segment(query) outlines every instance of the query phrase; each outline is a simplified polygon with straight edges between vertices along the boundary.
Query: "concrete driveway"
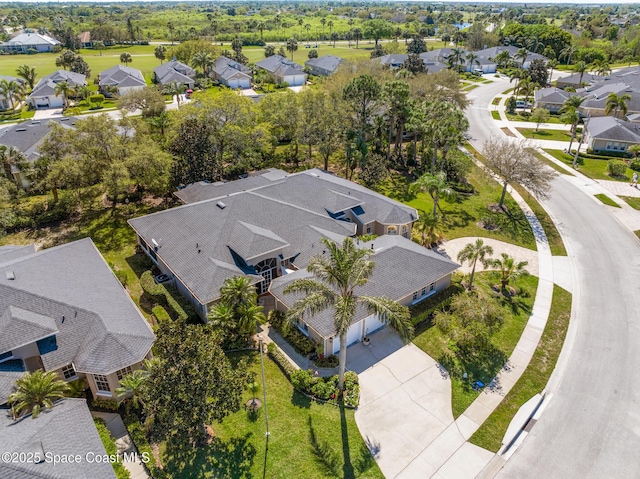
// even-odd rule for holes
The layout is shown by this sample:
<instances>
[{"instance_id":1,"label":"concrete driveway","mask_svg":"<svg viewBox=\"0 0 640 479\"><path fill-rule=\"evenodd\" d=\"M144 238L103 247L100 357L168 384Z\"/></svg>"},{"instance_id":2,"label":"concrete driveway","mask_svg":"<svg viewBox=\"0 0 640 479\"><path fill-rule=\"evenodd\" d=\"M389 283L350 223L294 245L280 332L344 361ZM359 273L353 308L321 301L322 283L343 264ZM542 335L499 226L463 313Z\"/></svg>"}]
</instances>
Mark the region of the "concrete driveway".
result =
<instances>
[{"instance_id":1,"label":"concrete driveway","mask_svg":"<svg viewBox=\"0 0 640 479\"><path fill-rule=\"evenodd\" d=\"M367 346L359 343L349 348L347 358L347 368L359 374L361 393L360 405L355 414L356 422L362 435L373 454L381 470L387 478L395 478L420 455L431 442L453 423L451 407L451 384L447 376L443 374L435 361L413 344L404 346L396 334L389 327L371 335L371 343ZM421 477L428 477L423 468Z\"/></svg>"}]
</instances>

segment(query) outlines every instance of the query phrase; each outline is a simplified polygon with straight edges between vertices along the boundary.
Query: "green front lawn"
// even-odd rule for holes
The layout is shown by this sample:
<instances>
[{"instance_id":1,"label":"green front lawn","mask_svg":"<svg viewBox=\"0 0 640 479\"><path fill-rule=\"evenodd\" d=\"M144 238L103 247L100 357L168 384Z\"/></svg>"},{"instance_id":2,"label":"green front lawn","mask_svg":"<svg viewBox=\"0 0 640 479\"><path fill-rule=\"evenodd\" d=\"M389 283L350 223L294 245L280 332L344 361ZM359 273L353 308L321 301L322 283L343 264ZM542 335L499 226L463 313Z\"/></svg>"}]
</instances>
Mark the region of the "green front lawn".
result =
<instances>
[{"instance_id":1,"label":"green front lawn","mask_svg":"<svg viewBox=\"0 0 640 479\"><path fill-rule=\"evenodd\" d=\"M269 428L268 451L266 445L265 407L261 407L257 418L251 419L246 411L242 410L227 417L220 423L212 424L215 436L211 444L196 450L176 450L165 444L161 445L162 461L166 471L175 479L184 478L254 478L263 477L276 479L341 477L384 478L359 433L354 417L354 411L312 401L305 396L294 392L290 383L275 363L265 356L265 372L267 388L267 406L269 418ZM260 385L260 358L256 352L243 353L250 361L250 368L255 374ZM246 391L244 401L251 400L251 394ZM262 386L258 398L263 399Z\"/></svg>"},{"instance_id":2,"label":"green front lawn","mask_svg":"<svg viewBox=\"0 0 640 479\"><path fill-rule=\"evenodd\" d=\"M570 141L571 137L570 132L562 130L548 130L540 129L536 132L535 128L516 128L524 137L530 139L547 140L566 141ZM579 137L575 139L579 141Z\"/></svg>"},{"instance_id":3,"label":"green front lawn","mask_svg":"<svg viewBox=\"0 0 640 479\"><path fill-rule=\"evenodd\" d=\"M492 118L495 120L501 120L500 112L496 110L492 110L491 113Z\"/></svg>"},{"instance_id":4,"label":"green front lawn","mask_svg":"<svg viewBox=\"0 0 640 479\"><path fill-rule=\"evenodd\" d=\"M604 194L595 194L597 195L593 195L604 204L612 207L621 208L621 206L613 200L606 195Z\"/></svg>"},{"instance_id":5,"label":"green front lawn","mask_svg":"<svg viewBox=\"0 0 640 479\"><path fill-rule=\"evenodd\" d=\"M624 196L618 196L633 208L637 210L640 210L640 198L636 197Z\"/></svg>"},{"instance_id":6,"label":"green front lawn","mask_svg":"<svg viewBox=\"0 0 640 479\"><path fill-rule=\"evenodd\" d=\"M35 114L35 110L30 110L25 106L17 111L11 110L0 111L0 123L5 122L14 122L21 121L32 118Z\"/></svg>"},{"instance_id":7,"label":"green front lawn","mask_svg":"<svg viewBox=\"0 0 640 479\"><path fill-rule=\"evenodd\" d=\"M606 169L608 159L600 159L586 158L580 154L578 160L578 171L587 176L593 179L597 179L629 182L633 174L632 170L627 167L625 177L612 177L607 174ZM545 149L544 151L548 153L557 159L563 162L569 166L571 166L574 158L574 156L559 150ZM620 159L618 158L609 158L612 159Z\"/></svg>"},{"instance_id":8,"label":"green front lawn","mask_svg":"<svg viewBox=\"0 0 640 479\"><path fill-rule=\"evenodd\" d=\"M554 284L553 298L550 313L543 333L537 348L527 368L508 394L489 417L473 435L470 440L471 443L494 452L498 451L501 446L504 435L512 419L523 404L545 388L550 376L553 371L562 348L570 320L572 294Z\"/></svg>"},{"instance_id":9,"label":"green front lawn","mask_svg":"<svg viewBox=\"0 0 640 479\"><path fill-rule=\"evenodd\" d=\"M480 361L467 363L464 367L469 377L465 380L461 377L452 376L452 406L454 418L459 417L478 396L481 392L474 390L471 386L475 381L479 380L488 385L506 362L520 338L533 307L538 282L538 278L534 276L526 276L519 279L515 285L518 290L518 295L509 299L492 290L491 286L499 282L492 272L482 272L475 275L474 284L485 296L499 305L504 315L504 326L493 338L492 342L495 348L489 356ZM436 327L429 321L428 323L417 326L413 343L434 359L440 362L447 347L448 338ZM458 365L462 366L461 362L456 358Z\"/></svg>"},{"instance_id":10,"label":"green front lawn","mask_svg":"<svg viewBox=\"0 0 640 479\"><path fill-rule=\"evenodd\" d=\"M444 222L443 233L446 240L460 237L479 236L488 237L536 250L535 240L527 219L509 194L505 202L508 209L508 213L496 213L488 209L489 205L498 203L501 192L501 187L479 168L474 164L467 180L474 186L475 194L458 194L456 199L451 201L441 200L440 204L444 215ZM429 212L433 210L433 201L427 193L412 194L409 190L409 185L412 180L395 172L377 189L382 193L417 209ZM495 224L499 228L494 230L487 230L477 224L483 221Z\"/></svg>"},{"instance_id":11,"label":"green front lawn","mask_svg":"<svg viewBox=\"0 0 640 479\"><path fill-rule=\"evenodd\" d=\"M532 149L532 154L541 161L558 172L565 175L576 176L569 171L560 166L543 155Z\"/></svg>"},{"instance_id":12,"label":"green front lawn","mask_svg":"<svg viewBox=\"0 0 640 479\"><path fill-rule=\"evenodd\" d=\"M531 117L531 112L519 112L514 114L506 113L507 118L509 121L526 122L533 122L530 117ZM550 118L544 124L566 124L562 121L561 121L559 116L555 115L550 115Z\"/></svg>"}]
</instances>

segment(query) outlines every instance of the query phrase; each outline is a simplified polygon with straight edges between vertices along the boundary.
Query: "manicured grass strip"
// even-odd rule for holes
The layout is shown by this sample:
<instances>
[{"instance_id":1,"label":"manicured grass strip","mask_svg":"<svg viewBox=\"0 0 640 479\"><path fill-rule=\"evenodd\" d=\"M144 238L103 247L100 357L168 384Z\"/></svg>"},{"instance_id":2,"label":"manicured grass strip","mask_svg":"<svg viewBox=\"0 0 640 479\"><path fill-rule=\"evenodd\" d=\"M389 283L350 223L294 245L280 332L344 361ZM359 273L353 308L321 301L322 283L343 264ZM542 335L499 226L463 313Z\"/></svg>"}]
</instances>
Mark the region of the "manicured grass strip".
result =
<instances>
[{"instance_id":1,"label":"manicured grass strip","mask_svg":"<svg viewBox=\"0 0 640 479\"><path fill-rule=\"evenodd\" d=\"M633 172L631 169L627 168L626 172L624 177L612 177L608 175L606 170L608 159L620 159L603 157L602 159L596 158L588 158L580 154L578 158L578 162L577 169L583 174L593 179L598 179L614 181L622 181L627 182L631 179ZM544 149L544 151L571 167L573 162L574 156L573 154L564 153L563 151L552 149Z\"/></svg>"},{"instance_id":2,"label":"manicured grass strip","mask_svg":"<svg viewBox=\"0 0 640 479\"><path fill-rule=\"evenodd\" d=\"M502 440L510 422L522 405L536 394L541 392L545 388L550 376L553 371L562 348L570 320L572 294L554 284L553 298L549 317L537 348L527 368L511 390L495 410L470 439L471 443L494 452L498 451L502 444Z\"/></svg>"},{"instance_id":3,"label":"manicured grass strip","mask_svg":"<svg viewBox=\"0 0 640 479\"><path fill-rule=\"evenodd\" d=\"M532 139L547 140L566 141L570 141L571 135L568 131L560 130L548 130L540 129L536 132L535 128L516 128L525 138Z\"/></svg>"},{"instance_id":4,"label":"manicured grass strip","mask_svg":"<svg viewBox=\"0 0 640 479\"><path fill-rule=\"evenodd\" d=\"M562 174L574 176L573 173L563 168L543 155L532 149L532 154L537 158L548 166L552 168Z\"/></svg>"},{"instance_id":5,"label":"manicured grass strip","mask_svg":"<svg viewBox=\"0 0 640 479\"><path fill-rule=\"evenodd\" d=\"M348 477L359 478L384 478L362 438L355 422L354 411L327 404L320 404L294 391L290 383L275 363L266 354L264 360L270 435L268 449L265 453L265 412L264 404L258 411L257 417L253 417L244 409L228 416L221 422L212 424L215 436L210 445L195 449L190 446L180 449L162 442L160 447L163 466L168 476L177 479L213 477L220 478L310 478L343 477L343 471L348 471ZM263 399L259 353L249 352L231 355L230 360L235 361L245 357L249 363L249 369L260 385L259 400ZM243 403L251 399L251 392L245 391Z\"/></svg>"},{"instance_id":6,"label":"manicured grass strip","mask_svg":"<svg viewBox=\"0 0 640 479\"><path fill-rule=\"evenodd\" d=\"M509 121L528 122L533 122L530 117L531 117L530 112L521 112L514 114L506 113L507 118ZM544 123L549 124L565 124L559 117L555 115L551 115L549 119Z\"/></svg>"},{"instance_id":7,"label":"manicured grass strip","mask_svg":"<svg viewBox=\"0 0 640 479\"><path fill-rule=\"evenodd\" d=\"M604 194L596 194L595 197L600 200L603 204L614 207L618 208L622 207L606 195Z\"/></svg>"},{"instance_id":8,"label":"manicured grass strip","mask_svg":"<svg viewBox=\"0 0 640 479\"><path fill-rule=\"evenodd\" d=\"M567 254L563 241L560 234L553 221L546 211L534 197L520 185L512 185L520 194L527 204L531 209L544 229L552 255L557 256L566 256Z\"/></svg>"},{"instance_id":9,"label":"manicured grass strip","mask_svg":"<svg viewBox=\"0 0 640 479\"><path fill-rule=\"evenodd\" d=\"M516 137L516 136L508 127L504 127L500 129L506 135L512 137Z\"/></svg>"},{"instance_id":10,"label":"manicured grass strip","mask_svg":"<svg viewBox=\"0 0 640 479\"><path fill-rule=\"evenodd\" d=\"M640 239L640 230L636 230L635 232L634 230L634 234Z\"/></svg>"},{"instance_id":11,"label":"manicured grass strip","mask_svg":"<svg viewBox=\"0 0 640 479\"><path fill-rule=\"evenodd\" d=\"M501 120L500 112L496 110L492 110L491 113L492 118L495 120Z\"/></svg>"},{"instance_id":12,"label":"manicured grass strip","mask_svg":"<svg viewBox=\"0 0 640 479\"><path fill-rule=\"evenodd\" d=\"M518 295L509 299L494 292L490 286L498 281L493 272L481 272L475 274L474 285L488 300L494 301L501 310L504 318L504 324L502 328L492 339L492 343L497 349L493 358L478 362L466 364L465 369L470 379L464 380L458 376L451 376L452 388L452 410L455 419L461 415L478 396L481 392L473 390L470 385L478 379L487 384L494 378L513 351L523 331L532 309L538 282L538 278L534 276L526 276L519 279L515 285L518 290ZM441 361L447 348L448 337L430 322L420 324L416 329L416 336L412 342L437 361ZM415 309L415 315L420 313Z\"/></svg>"},{"instance_id":13,"label":"manicured grass strip","mask_svg":"<svg viewBox=\"0 0 640 479\"><path fill-rule=\"evenodd\" d=\"M106 426L105 421L100 418L94 418L94 423L107 454L111 456L115 457L118 451L115 440ZM131 477L129 472L120 461L113 461L111 464L117 479L128 479Z\"/></svg>"},{"instance_id":14,"label":"manicured grass strip","mask_svg":"<svg viewBox=\"0 0 640 479\"><path fill-rule=\"evenodd\" d=\"M510 88L506 90L501 93L502 95L506 95L510 93L514 90L514 88Z\"/></svg>"},{"instance_id":15,"label":"manicured grass strip","mask_svg":"<svg viewBox=\"0 0 640 479\"><path fill-rule=\"evenodd\" d=\"M618 197L622 199L633 208L637 210L640 210L640 198L638 197L620 196Z\"/></svg>"},{"instance_id":16,"label":"manicured grass strip","mask_svg":"<svg viewBox=\"0 0 640 479\"><path fill-rule=\"evenodd\" d=\"M502 97L495 97L492 101L492 105L499 105L500 101L501 101Z\"/></svg>"},{"instance_id":17,"label":"manicured grass strip","mask_svg":"<svg viewBox=\"0 0 640 479\"><path fill-rule=\"evenodd\" d=\"M463 89L463 90L468 91L470 91L478 87L480 85L476 84L472 84L464 88Z\"/></svg>"}]
</instances>

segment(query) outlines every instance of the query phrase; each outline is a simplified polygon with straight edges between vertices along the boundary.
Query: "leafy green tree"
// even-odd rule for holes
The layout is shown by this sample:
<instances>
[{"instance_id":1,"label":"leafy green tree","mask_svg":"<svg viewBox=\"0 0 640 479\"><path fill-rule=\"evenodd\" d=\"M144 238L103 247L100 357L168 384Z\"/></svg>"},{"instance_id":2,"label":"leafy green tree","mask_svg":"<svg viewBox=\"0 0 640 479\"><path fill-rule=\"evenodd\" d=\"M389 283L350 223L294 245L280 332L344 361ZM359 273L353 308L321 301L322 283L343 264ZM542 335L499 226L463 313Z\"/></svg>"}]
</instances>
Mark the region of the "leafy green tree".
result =
<instances>
[{"instance_id":1,"label":"leafy green tree","mask_svg":"<svg viewBox=\"0 0 640 479\"><path fill-rule=\"evenodd\" d=\"M298 43L296 39L292 37L287 40L286 44L286 48L291 54L291 60L293 61L294 56L294 52L297 51L298 47Z\"/></svg>"},{"instance_id":2,"label":"leafy green tree","mask_svg":"<svg viewBox=\"0 0 640 479\"><path fill-rule=\"evenodd\" d=\"M490 266L497 269L499 274L502 288L506 288L511 282L517 280L520 276L528 274L528 273L525 267L528 263L527 261L516 262L514 258L502 252L500 259L494 259L489 262Z\"/></svg>"},{"instance_id":3,"label":"leafy green tree","mask_svg":"<svg viewBox=\"0 0 640 479\"><path fill-rule=\"evenodd\" d=\"M412 54L419 54L427 51L426 44L423 38L417 35L412 37L411 41L407 44L407 53Z\"/></svg>"},{"instance_id":4,"label":"leafy green tree","mask_svg":"<svg viewBox=\"0 0 640 479\"><path fill-rule=\"evenodd\" d=\"M299 160L299 141L300 135L298 134L301 129L299 101L295 92L288 90L277 95L268 95L259 102L258 107L259 117L262 122L270 125L272 134L277 138L279 142L290 142L291 158L296 165Z\"/></svg>"},{"instance_id":5,"label":"leafy green tree","mask_svg":"<svg viewBox=\"0 0 640 479\"><path fill-rule=\"evenodd\" d=\"M304 295L298 298L287 313L288 320L295 323L308 314L313 315L329 309L333 314L336 335L340 338L339 369L338 387L343 390L347 348L347 331L355 317L357 306L362 305L371 313L376 314L381 321L395 329L403 340L407 341L413 336L413 330L408 309L389 298L358 295L356 291L367 283L376 264L368 258L372 253L369 248L358 248L352 238L345 238L341 246L326 238L320 239L327 248L327 255L316 256L310 259L307 269L314 277L295 280L284 289L285 294L295 293Z\"/></svg>"},{"instance_id":6,"label":"leafy green tree","mask_svg":"<svg viewBox=\"0 0 640 479\"><path fill-rule=\"evenodd\" d=\"M570 152L577 130L577 126L581 118L579 110L580 105L586 100L586 97L581 97L577 95L573 95L566 99L559 112L563 121L571 124L571 135L570 144L568 150Z\"/></svg>"},{"instance_id":7,"label":"leafy green tree","mask_svg":"<svg viewBox=\"0 0 640 479\"><path fill-rule=\"evenodd\" d=\"M392 36L394 30L392 24L385 20L379 19L368 20L364 25L364 34L366 37L374 39L375 43L375 46L378 46L379 39L386 38Z\"/></svg>"},{"instance_id":8,"label":"leafy green tree","mask_svg":"<svg viewBox=\"0 0 640 479\"><path fill-rule=\"evenodd\" d=\"M628 103L632 98L629 93L624 93L620 95L615 93L610 93L607 97L605 109L605 114L608 115L612 114L615 118L620 111L623 116L627 114L628 110Z\"/></svg>"},{"instance_id":9,"label":"leafy green tree","mask_svg":"<svg viewBox=\"0 0 640 479\"><path fill-rule=\"evenodd\" d=\"M441 171L433 175L434 174L425 173L409 186L413 192L427 192L433 200L434 204L432 214L437 217L438 216L439 202L441 198L450 199L455 198L455 192L451 189L446 180L446 174Z\"/></svg>"},{"instance_id":10,"label":"leafy green tree","mask_svg":"<svg viewBox=\"0 0 640 479\"><path fill-rule=\"evenodd\" d=\"M308 58L311 59L318 58L318 53L317 49L313 48L314 49L310 49L308 53Z\"/></svg>"},{"instance_id":11,"label":"leafy green tree","mask_svg":"<svg viewBox=\"0 0 640 479\"><path fill-rule=\"evenodd\" d=\"M412 106L411 92L409 84L403 81L395 80L386 83L383 88L382 97L386 105L387 113L389 124L387 152L387 160L391 159L391 144L394 143L394 152L396 155L400 152L401 156L402 138L404 131L405 123L408 121ZM393 137L395 132L395 140Z\"/></svg>"},{"instance_id":12,"label":"leafy green tree","mask_svg":"<svg viewBox=\"0 0 640 479\"><path fill-rule=\"evenodd\" d=\"M17 75L25 80L29 86L29 88L33 89L35 85L35 81L37 76L35 67L30 66L25 64L18 67L17 71Z\"/></svg>"},{"instance_id":13,"label":"leafy green tree","mask_svg":"<svg viewBox=\"0 0 640 479\"><path fill-rule=\"evenodd\" d=\"M546 123L550 117L550 113L548 109L542 108L535 108L531 116L531 120L536 123L536 127L535 132L537 133L539 129L540 124Z\"/></svg>"},{"instance_id":14,"label":"leafy green tree","mask_svg":"<svg viewBox=\"0 0 640 479\"><path fill-rule=\"evenodd\" d=\"M489 256L493 255L493 249L489 246L484 244L483 239L477 239L475 243L469 243L461 250L457 256L457 260L462 263L467 262L472 266L469 283L469 289L473 289L473 281L477 262L480 261L482 265L486 268L490 262Z\"/></svg>"},{"instance_id":15,"label":"leafy green tree","mask_svg":"<svg viewBox=\"0 0 640 479\"><path fill-rule=\"evenodd\" d=\"M11 405L12 413L15 419L23 413L31 413L33 419L37 418L42 409L52 409L54 401L65 396L69 389L65 381L61 380L56 371L47 371L38 370L28 373L16 381L16 390L8 396L7 402Z\"/></svg>"},{"instance_id":16,"label":"leafy green tree","mask_svg":"<svg viewBox=\"0 0 640 479\"><path fill-rule=\"evenodd\" d=\"M154 51L154 55L161 63L161 65L166 58L167 48L163 45L159 45L157 46L156 46Z\"/></svg>"},{"instance_id":17,"label":"leafy green tree","mask_svg":"<svg viewBox=\"0 0 640 479\"><path fill-rule=\"evenodd\" d=\"M162 94L157 88L152 87L148 87L137 90L128 91L118 97L117 104L119 109L133 112L140 109L144 118L154 117L159 115L166 110L165 100Z\"/></svg>"},{"instance_id":18,"label":"leafy green tree","mask_svg":"<svg viewBox=\"0 0 640 479\"><path fill-rule=\"evenodd\" d=\"M131 61L132 63L132 58L131 54L127 52L123 52L120 56L120 61L121 63L125 63L125 65L128 65Z\"/></svg>"},{"instance_id":19,"label":"leafy green tree","mask_svg":"<svg viewBox=\"0 0 640 479\"><path fill-rule=\"evenodd\" d=\"M87 78L91 78L91 70L88 64L81 56L77 55L70 67L70 72L78 73L83 75Z\"/></svg>"},{"instance_id":20,"label":"leafy green tree","mask_svg":"<svg viewBox=\"0 0 640 479\"><path fill-rule=\"evenodd\" d=\"M265 48L264 54L267 58L271 56L275 55L275 46L273 45L266 45Z\"/></svg>"},{"instance_id":21,"label":"leafy green tree","mask_svg":"<svg viewBox=\"0 0 640 479\"><path fill-rule=\"evenodd\" d=\"M69 50L63 50L57 58L56 57L55 63L57 67L61 67L68 70L76 59L76 55L73 51Z\"/></svg>"},{"instance_id":22,"label":"leafy green tree","mask_svg":"<svg viewBox=\"0 0 640 479\"><path fill-rule=\"evenodd\" d=\"M371 128L372 119L380 104L382 90L379 83L370 75L362 75L355 78L343 88L343 97L346 102L350 119L353 123L355 132L357 132L358 140L363 147L366 141L367 135Z\"/></svg>"},{"instance_id":23,"label":"leafy green tree","mask_svg":"<svg viewBox=\"0 0 640 479\"><path fill-rule=\"evenodd\" d=\"M549 71L547 70L547 66L544 60L539 59L535 59L530 63L528 71L529 77L533 83L536 83L544 87L547 83L549 78Z\"/></svg>"},{"instance_id":24,"label":"leafy green tree","mask_svg":"<svg viewBox=\"0 0 640 479\"><path fill-rule=\"evenodd\" d=\"M508 185L514 183L518 183L526 187L535 195L541 198L548 197L551 180L556 177L556 172L548 168L531 153L531 149L526 141L512 142L505 138L492 138L484 142L483 149L485 156L486 164L494 173L500 177L503 184L502 194L498 206L502 209Z\"/></svg>"},{"instance_id":25,"label":"leafy green tree","mask_svg":"<svg viewBox=\"0 0 640 479\"><path fill-rule=\"evenodd\" d=\"M403 63L403 68L415 75L419 73L427 71L423 60L418 54L410 53Z\"/></svg>"},{"instance_id":26,"label":"leafy green tree","mask_svg":"<svg viewBox=\"0 0 640 479\"><path fill-rule=\"evenodd\" d=\"M219 48L211 44L211 42L203 40L187 40L171 48L168 52L167 58L175 57L179 61L186 64L191 64L193 56L198 53L208 53L214 60L220 56L220 52Z\"/></svg>"},{"instance_id":27,"label":"leafy green tree","mask_svg":"<svg viewBox=\"0 0 640 479\"><path fill-rule=\"evenodd\" d=\"M15 169L22 174L28 174L29 170L29 163L25 155L21 151L14 147L0 144L0 163L2 167L2 172L7 180L15 183L18 188L23 187L20 181L14 177L13 170Z\"/></svg>"},{"instance_id":28,"label":"leafy green tree","mask_svg":"<svg viewBox=\"0 0 640 479\"><path fill-rule=\"evenodd\" d=\"M219 336L211 325L196 325L179 322L170 322L161 325L157 332L157 339L154 345L154 349L157 359L150 369L142 391L143 406L145 414L152 418L152 435L159 440L166 440L175 445L185 447L203 443L206 439L205 425L209 425L214 421L222 421L227 415L240 410L243 390L248 378L246 371L246 364L243 360L232 366L220 346Z\"/></svg>"},{"instance_id":29,"label":"leafy green tree","mask_svg":"<svg viewBox=\"0 0 640 479\"><path fill-rule=\"evenodd\" d=\"M100 55L101 56L102 56L102 52L105 48L105 45L103 41L98 40L93 42L93 49L98 50Z\"/></svg>"}]
</instances>

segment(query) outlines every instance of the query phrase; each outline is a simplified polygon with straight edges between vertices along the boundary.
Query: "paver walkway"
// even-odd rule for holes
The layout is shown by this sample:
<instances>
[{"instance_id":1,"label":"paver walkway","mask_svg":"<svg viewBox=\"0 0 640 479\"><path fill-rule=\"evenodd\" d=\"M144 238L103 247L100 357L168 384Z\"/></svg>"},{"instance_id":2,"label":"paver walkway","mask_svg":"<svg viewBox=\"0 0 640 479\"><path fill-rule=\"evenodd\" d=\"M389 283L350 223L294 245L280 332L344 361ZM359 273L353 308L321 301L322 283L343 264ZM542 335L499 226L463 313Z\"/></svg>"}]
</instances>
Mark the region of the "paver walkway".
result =
<instances>
[{"instance_id":1,"label":"paver walkway","mask_svg":"<svg viewBox=\"0 0 640 479\"><path fill-rule=\"evenodd\" d=\"M135 452L136 449L119 414L113 413L107 413L92 411L92 416L103 419L112 436L114 437L118 454ZM151 479L147 473L145 468L140 461L135 461L123 460L122 464L130 473L131 479Z\"/></svg>"}]
</instances>

